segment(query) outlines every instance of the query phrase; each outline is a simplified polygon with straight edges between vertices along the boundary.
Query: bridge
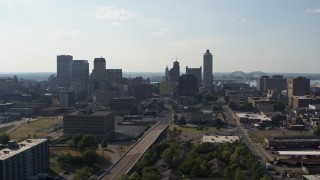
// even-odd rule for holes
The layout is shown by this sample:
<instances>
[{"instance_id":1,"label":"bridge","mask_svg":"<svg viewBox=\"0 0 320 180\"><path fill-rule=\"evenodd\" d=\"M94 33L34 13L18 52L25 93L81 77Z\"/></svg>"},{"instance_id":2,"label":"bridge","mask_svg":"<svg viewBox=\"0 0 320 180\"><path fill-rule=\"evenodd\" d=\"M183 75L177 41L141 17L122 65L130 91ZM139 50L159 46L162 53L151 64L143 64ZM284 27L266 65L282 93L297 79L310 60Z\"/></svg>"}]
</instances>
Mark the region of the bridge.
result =
<instances>
[{"instance_id":1,"label":"bridge","mask_svg":"<svg viewBox=\"0 0 320 180\"><path fill-rule=\"evenodd\" d=\"M255 71L248 73L247 73L240 71L235 71L231 73L230 72L229 77L232 79L255 79L261 76L267 76L267 74L261 71Z\"/></svg>"},{"instance_id":2,"label":"bridge","mask_svg":"<svg viewBox=\"0 0 320 180\"><path fill-rule=\"evenodd\" d=\"M133 168L136 163L149 148L152 144L156 142L162 134L166 131L169 126L171 122L171 118L168 118L172 115L170 113L160 119L158 124L157 124L139 141L121 157L119 161L118 161L109 169L102 175L97 179L105 180L118 179L124 174L129 174L130 172Z\"/></svg>"}]
</instances>

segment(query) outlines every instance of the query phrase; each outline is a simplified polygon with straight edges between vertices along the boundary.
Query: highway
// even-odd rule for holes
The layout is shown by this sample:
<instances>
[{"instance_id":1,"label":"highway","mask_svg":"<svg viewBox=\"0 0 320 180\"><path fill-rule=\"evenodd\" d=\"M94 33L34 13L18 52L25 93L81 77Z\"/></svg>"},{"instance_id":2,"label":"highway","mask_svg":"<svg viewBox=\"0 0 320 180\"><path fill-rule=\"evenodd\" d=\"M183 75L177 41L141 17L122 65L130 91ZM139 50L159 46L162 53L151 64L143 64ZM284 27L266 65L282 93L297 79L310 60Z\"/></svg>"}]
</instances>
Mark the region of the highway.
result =
<instances>
[{"instance_id":1,"label":"highway","mask_svg":"<svg viewBox=\"0 0 320 180\"><path fill-rule=\"evenodd\" d=\"M115 180L119 179L122 175L128 173L132 168L135 164L145 152L157 139L162 132L166 129L171 122L171 112L165 112L165 115L162 117L158 117L158 123L139 141L114 165L106 175L98 179L109 180L113 179Z\"/></svg>"}]
</instances>

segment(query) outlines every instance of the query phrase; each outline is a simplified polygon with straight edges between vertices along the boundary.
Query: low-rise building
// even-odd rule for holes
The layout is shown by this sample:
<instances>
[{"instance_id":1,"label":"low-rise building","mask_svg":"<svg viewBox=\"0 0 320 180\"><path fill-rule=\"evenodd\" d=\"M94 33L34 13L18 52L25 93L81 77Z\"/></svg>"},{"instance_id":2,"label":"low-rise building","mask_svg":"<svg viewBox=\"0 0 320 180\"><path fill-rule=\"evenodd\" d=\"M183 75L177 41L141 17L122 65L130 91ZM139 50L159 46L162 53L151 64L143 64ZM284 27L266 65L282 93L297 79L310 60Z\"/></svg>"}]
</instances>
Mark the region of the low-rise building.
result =
<instances>
[{"instance_id":1,"label":"low-rise building","mask_svg":"<svg viewBox=\"0 0 320 180\"><path fill-rule=\"evenodd\" d=\"M262 123L269 124L273 121L271 119L264 114L247 113L236 113L236 121L240 124L244 123L249 124Z\"/></svg>"},{"instance_id":2,"label":"low-rise building","mask_svg":"<svg viewBox=\"0 0 320 180\"><path fill-rule=\"evenodd\" d=\"M320 145L320 138L314 137L306 138L308 137L294 137L290 138L282 137L273 137L269 138L265 138L265 145L272 149L277 150L285 150L292 149L296 150L303 149L318 149Z\"/></svg>"},{"instance_id":3,"label":"low-rise building","mask_svg":"<svg viewBox=\"0 0 320 180\"><path fill-rule=\"evenodd\" d=\"M15 142L9 142L8 145L10 147L0 150L0 179L4 180L15 179L27 179L32 177L40 173L48 172L49 168L49 139L29 139L24 141L23 141L18 144Z\"/></svg>"},{"instance_id":4,"label":"low-rise building","mask_svg":"<svg viewBox=\"0 0 320 180\"><path fill-rule=\"evenodd\" d=\"M114 132L115 130L115 118L114 113L105 111L92 111L89 109L84 109L86 110L77 111L63 116L63 122L64 136L69 137L71 137L77 134L91 134L97 138L98 139L102 139L110 137Z\"/></svg>"},{"instance_id":5,"label":"low-rise building","mask_svg":"<svg viewBox=\"0 0 320 180\"><path fill-rule=\"evenodd\" d=\"M270 112L274 111L274 102L275 104L274 100L270 100L269 98L257 97L248 97L248 102L250 102L254 108L260 111L265 112Z\"/></svg>"},{"instance_id":6,"label":"low-rise building","mask_svg":"<svg viewBox=\"0 0 320 180\"><path fill-rule=\"evenodd\" d=\"M237 140L239 140L239 137L237 136L203 136L202 141L202 143L208 142L217 145L224 143L231 143Z\"/></svg>"}]
</instances>

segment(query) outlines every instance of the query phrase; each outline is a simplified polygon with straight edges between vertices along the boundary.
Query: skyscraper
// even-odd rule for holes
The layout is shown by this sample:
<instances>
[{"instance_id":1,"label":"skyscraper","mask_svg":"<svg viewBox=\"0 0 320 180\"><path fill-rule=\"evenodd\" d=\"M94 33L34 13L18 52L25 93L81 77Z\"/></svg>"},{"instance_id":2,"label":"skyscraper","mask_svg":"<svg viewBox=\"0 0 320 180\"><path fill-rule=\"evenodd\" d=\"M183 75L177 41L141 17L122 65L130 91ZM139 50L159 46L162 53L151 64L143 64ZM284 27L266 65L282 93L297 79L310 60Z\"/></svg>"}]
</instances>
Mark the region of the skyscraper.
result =
<instances>
[{"instance_id":1,"label":"skyscraper","mask_svg":"<svg viewBox=\"0 0 320 180\"><path fill-rule=\"evenodd\" d=\"M77 99L81 99L87 96L88 91L89 75L89 64L87 60L74 60L72 64L72 87L76 90L77 94Z\"/></svg>"},{"instance_id":2,"label":"skyscraper","mask_svg":"<svg viewBox=\"0 0 320 180\"><path fill-rule=\"evenodd\" d=\"M197 89L197 78L193 75L189 74L187 75L183 75L179 77L179 87L178 85L179 96L192 96L196 95Z\"/></svg>"},{"instance_id":3,"label":"skyscraper","mask_svg":"<svg viewBox=\"0 0 320 180\"><path fill-rule=\"evenodd\" d=\"M287 81L287 92L289 101L289 105L293 105L292 101L294 96L300 96L309 95L310 93L310 79L303 77L299 77L295 78L288 78Z\"/></svg>"},{"instance_id":4,"label":"skyscraper","mask_svg":"<svg viewBox=\"0 0 320 180\"><path fill-rule=\"evenodd\" d=\"M212 59L212 55L209 50L207 50L203 57L203 87L204 87L208 89L212 89L213 85L213 77L212 72L213 74L212 68L213 64Z\"/></svg>"},{"instance_id":5,"label":"skyscraper","mask_svg":"<svg viewBox=\"0 0 320 180\"><path fill-rule=\"evenodd\" d=\"M272 75L271 77L267 76L262 76L258 78L257 79L257 90L262 92L265 93L269 90L267 89L277 89L281 91L281 90L285 90L287 86L287 80L282 77L284 76L280 75Z\"/></svg>"},{"instance_id":6,"label":"skyscraper","mask_svg":"<svg viewBox=\"0 0 320 180\"><path fill-rule=\"evenodd\" d=\"M105 58L101 58L103 57L99 58L95 58L94 61L94 68L92 72L92 80L95 81L99 82L100 81L105 81L106 79L106 62Z\"/></svg>"},{"instance_id":7,"label":"skyscraper","mask_svg":"<svg viewBox=\"0 0 320 180\"><path fill-rule=\"evenodd\" d=\"M58 85L62 87L66 87L66 88L70 87L72 79L72 65L73 57L70 55L61 55L57 56L57 75Z\"/></svg>"},{"instance_id":8,"label":"skyscraper","mask_svg":"<svg viewBox=\"0 0 320 180\"><path fill-rule=\"evenodd\" d=\"M173 64L173 68L170 69L169 73L170 81L173 82L179 82L180 72L180 66L178 61L175 61Z\"/></svg>"},{"instance_id":9,"label":"skyscraper","mask_svg":"<svg viewBox=\"0 0 320 180\"><path fill-rule=\"evenodd\" d=\"M198 68L188 68L188 66L186 66L186 74L189 75L194 75L196 77L197 81L197 89L199 89L200 85L201 87L202 73L202 67Z\"/></svg>"}]
</instances>

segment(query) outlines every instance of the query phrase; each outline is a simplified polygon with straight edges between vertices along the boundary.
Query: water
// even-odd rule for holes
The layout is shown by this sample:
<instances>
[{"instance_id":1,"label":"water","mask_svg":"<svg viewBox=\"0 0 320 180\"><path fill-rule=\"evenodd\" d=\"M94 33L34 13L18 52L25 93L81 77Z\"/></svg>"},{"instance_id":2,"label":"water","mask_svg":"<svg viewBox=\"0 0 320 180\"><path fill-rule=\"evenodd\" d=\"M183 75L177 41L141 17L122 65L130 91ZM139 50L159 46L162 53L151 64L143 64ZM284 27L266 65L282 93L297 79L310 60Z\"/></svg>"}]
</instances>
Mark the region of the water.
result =
<instances>
[{"instance_id":1,"label":"water","mask_svg":"<svg viewBox=\"0 0 320 180\"><path fill-rule=\"evenodd\" d=\"M30 80L41 81L47 81L50 76L56 74L56 72L35 72L37 73L31 72L22 72L2 73L0 71L0 77L13 77L15 74L19 79L21 78ZM141 77L145 78L149 78L153 82L158 82L162 81L164 74L164 72L123 72L123 76L127 78L132 78L141 76ZM310 78L311 80L311 85L318 83L320 83L320 72L319 74L313 73L266 73L269 75L275 74L279 74L284 76L284 78L292 77L296 77L300 76ZM218 73L213 73L213 76L218 79L222 77L230 74L230 72L216 72ZM256 86L256 81L250 81L250 85L252 86ZM185 74L183 71L181 74Z\"/></svg>"}]
</instances>

